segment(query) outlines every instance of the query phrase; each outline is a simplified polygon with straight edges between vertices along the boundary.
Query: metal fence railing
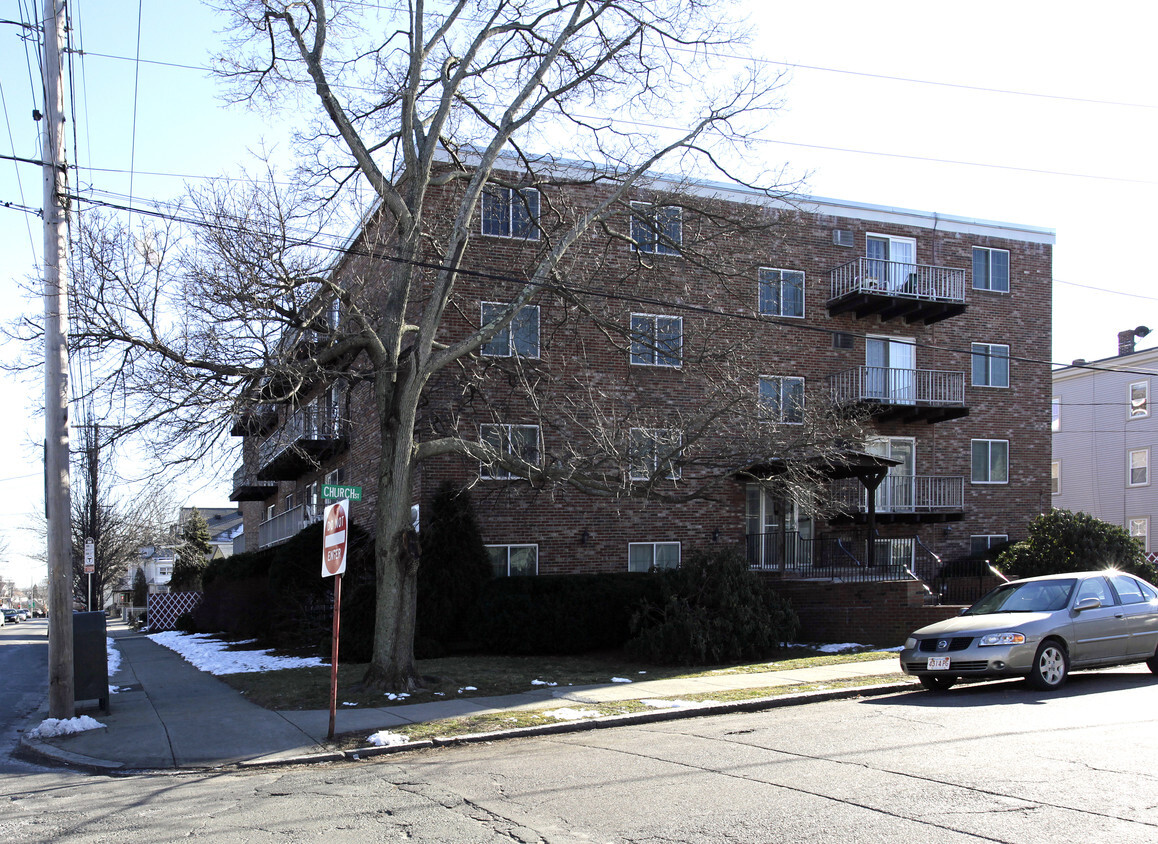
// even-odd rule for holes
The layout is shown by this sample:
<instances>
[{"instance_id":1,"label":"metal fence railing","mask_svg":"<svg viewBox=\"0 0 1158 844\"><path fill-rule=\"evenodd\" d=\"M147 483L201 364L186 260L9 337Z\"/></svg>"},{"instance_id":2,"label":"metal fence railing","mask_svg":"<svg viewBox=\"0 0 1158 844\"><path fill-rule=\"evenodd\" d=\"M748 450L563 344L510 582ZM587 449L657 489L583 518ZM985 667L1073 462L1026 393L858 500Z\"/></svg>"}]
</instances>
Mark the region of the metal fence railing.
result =
<instances>
[{"instance_id":1,"label":"metal fence railing","mask_svg":"<svg viewBox=\"0 0 1158 844\"><path fill-rule=\"evenodd\" d=\"M965 302L966 273L964 269L891 261L861 257L833 269L830 274L831 288L831 301L851 294L860 293L949 302Z\"/></svg>"},{"instance_id":2,"label":"metal fence railing","mask_svg":"<svg viewBox=\"0 0 1158 844\"><path fill-rule=\"evenodd\" d=\"M863 366L829 375L831 395L838 404L867 401L889 404L946 407L965 407L965 372L950 371Z\"/></svg>"}]
</instances>

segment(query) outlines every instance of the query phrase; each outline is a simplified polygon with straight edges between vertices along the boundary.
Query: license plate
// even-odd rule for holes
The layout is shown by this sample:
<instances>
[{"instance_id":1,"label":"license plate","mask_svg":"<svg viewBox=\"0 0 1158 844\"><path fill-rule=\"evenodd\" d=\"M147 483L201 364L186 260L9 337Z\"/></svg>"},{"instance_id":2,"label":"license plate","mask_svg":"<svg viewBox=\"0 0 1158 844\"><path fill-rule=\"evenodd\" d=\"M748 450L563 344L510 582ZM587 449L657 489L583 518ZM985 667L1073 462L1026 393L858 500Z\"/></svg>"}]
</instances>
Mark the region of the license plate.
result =
<instances>
[{"instance_id":1,"label":"license plate","mask_svg":"<svg viewBox=\"0 0 1158 844\"><path fill-rule=\"evenodd\" d=\"M938 670L948 670L950 667L950 659L948 656L928 657L927 670L931 671Z\"/></svg>"}]
</instances>

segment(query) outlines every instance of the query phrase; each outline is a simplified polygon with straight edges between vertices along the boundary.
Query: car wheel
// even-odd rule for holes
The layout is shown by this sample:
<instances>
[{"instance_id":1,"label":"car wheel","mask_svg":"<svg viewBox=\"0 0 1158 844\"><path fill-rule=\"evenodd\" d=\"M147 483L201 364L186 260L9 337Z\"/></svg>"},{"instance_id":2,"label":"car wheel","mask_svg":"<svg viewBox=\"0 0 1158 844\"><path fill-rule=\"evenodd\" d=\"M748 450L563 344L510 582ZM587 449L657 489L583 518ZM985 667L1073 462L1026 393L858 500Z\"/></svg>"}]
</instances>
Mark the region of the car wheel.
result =
<instances>
[{"instance_id":1,"label":"car wheel","mask_svg":"<svg viewBox=\"0 0 1158 844\"><path fill-rule=\"evenodd\" d=\"M939 692L947 690L956 684L958 678L930 675L920 675L919 680L922 686L927 690L935 692Z\"/></svg>"},{"instance_id":2,"label":"car wheel","mask_svg":"<svg viewBox=\"0 0 1158 844\"><path fill-rule=\"evenodd\" d=\"M1068 657L1062 645L1057 640L1047 640L1038 648L1028 679L1031 686L1036 689L1046 691L1057 689L1065 682L1068 672Z\"/></svg>"},{"instance_id":3,"label":"car wheel","mask_svg":"<svg viewBox=\"0 0 1158 844\"><path fill-rule=\"evenodd\" d=\"M1158 674L1158 649L1156 653L1146 660L1146 664L1152 673Z\"/></svg>"}]
</instances>

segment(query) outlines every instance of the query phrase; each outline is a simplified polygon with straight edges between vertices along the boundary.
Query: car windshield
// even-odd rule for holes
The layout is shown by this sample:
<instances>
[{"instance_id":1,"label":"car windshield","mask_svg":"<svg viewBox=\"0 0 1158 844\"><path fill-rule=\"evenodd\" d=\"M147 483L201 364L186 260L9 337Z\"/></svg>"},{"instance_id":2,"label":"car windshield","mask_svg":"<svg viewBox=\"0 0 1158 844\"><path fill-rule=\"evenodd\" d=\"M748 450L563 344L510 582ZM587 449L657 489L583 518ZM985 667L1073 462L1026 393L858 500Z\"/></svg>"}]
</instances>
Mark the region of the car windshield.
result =
<instances>
[{"instance_id":1,"label":"car windshield","mask_svg":"<svg viewBox=\"0 0 1158 844\"><path fill-rule=\"evenodd\" d=\"M968 609L965 614L972 615L995 613L1026 612L1047 612L1061 610L1067 606L1076 583L1076 579L1063 579L1059 580L1035 581L1001 586L989 593Z\"/></svg>"}]
</instances>

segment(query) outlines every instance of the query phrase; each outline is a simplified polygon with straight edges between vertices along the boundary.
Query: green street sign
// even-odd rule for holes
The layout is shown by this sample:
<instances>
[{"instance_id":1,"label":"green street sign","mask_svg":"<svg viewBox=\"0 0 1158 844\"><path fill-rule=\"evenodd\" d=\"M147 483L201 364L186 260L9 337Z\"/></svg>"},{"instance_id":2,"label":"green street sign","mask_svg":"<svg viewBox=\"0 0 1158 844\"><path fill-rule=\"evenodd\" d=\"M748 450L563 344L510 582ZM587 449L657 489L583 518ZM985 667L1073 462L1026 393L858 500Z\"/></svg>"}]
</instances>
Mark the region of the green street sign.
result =
<instances>
[{"instance_id":1,"label":"green street sign","mask_svg":"<svg viewBox=\"0 0 1158 844\"><path fill-rule=\"evenodd\" d=\"M351 486L328 484L323 484L321 490L322 498L331 500L342 499L347 499L353 501L362 501L362 486Z\"/></svg>"}]
</instances>

